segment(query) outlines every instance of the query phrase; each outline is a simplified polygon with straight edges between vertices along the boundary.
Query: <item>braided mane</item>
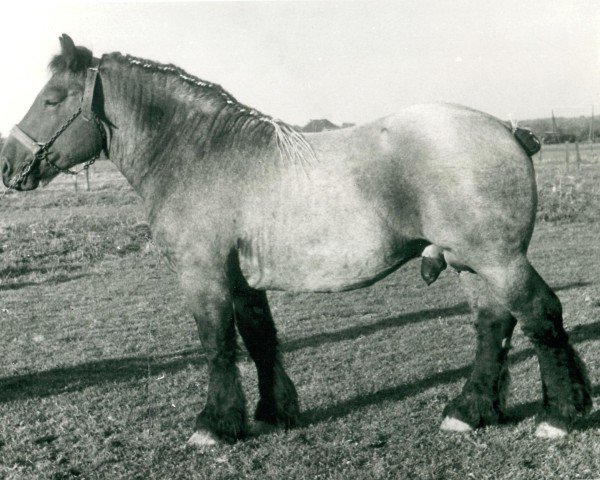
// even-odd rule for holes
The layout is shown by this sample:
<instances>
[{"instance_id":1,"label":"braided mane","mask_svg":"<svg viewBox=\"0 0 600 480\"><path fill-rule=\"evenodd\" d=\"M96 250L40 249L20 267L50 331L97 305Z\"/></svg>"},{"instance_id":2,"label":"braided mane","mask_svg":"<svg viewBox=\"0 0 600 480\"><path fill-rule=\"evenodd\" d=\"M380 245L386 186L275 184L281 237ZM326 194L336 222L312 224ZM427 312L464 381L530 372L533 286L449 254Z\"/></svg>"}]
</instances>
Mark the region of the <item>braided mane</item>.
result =
<instances>
[{"instance_id":1,"label":"braided mane","mask_svg":"<svg viewBox=\"0 0 600 480\"><path fill-rule=\"evenodd\" d=\"M264 114L237 101L232 95L219 85L199 78L172 64L163 64L133 56L127 55L123 57L129 64L154 72L159 72L176 77L181 81L198 89L199 93L203 94L210 93L213 98L217 98L236 111L239 115L269 126L273 135L283 164L289 162L293 165L299 165L304 169L317 160L314 151L303 135L290 125L280 120ZM231 123L231 128L237 128L241 130L244 126L244 122L235 122Z\"/></svg>"}]
</instances>

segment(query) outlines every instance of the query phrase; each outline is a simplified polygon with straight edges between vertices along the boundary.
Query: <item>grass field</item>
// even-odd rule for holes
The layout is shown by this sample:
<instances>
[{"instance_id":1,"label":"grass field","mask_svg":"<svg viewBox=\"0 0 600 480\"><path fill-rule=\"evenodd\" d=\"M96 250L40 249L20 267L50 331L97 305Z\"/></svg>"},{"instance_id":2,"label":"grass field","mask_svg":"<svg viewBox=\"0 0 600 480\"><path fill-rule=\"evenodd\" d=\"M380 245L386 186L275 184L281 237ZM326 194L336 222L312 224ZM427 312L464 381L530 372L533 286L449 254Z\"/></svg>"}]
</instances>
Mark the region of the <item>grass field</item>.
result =
<instances>
[{"instance_id":1,"label":"grass field","mask_svg":"<svg viewBox=\"0 0 600 480\"><path fill-rule=\"evenodd\" d=\"M477 479L600 478L600 412L594 411L567 439L551 442L534 439L534 417L541 395L538 367L529 344L517 330L511 355L512 391L509 404L512 423L462 435L438 431L443 405L460 391L474 354L474 337L468 310L453 274L447 271L429 288L420 279L415 261L371 288L331 295L275 293L269 295L282 342L288 372L298 388L303 412L300 428L254 437L242 442L200 451L185 445L205 396L206 371L192 319L184 310L176 283L150 240L138 200L109 162L98 162L92 177L92 191L75 193L71 179L63 176L41 191L8 195L3 199L0 226L0 312L2 365L0 369L0 479L68 478L206 479ZM556 290L564 305L566 327L589 367L596 405L600 397L600 163L584 163L579 171L564 172L564 150L547 148L537 169L540 188L540 217L531 247L531 261ZM242 351L240 366L250 411L258 398L254 367Z\"/></svg>"},{"instance_id":2,"label":"grass field","mask_svg":"<svg viewBox=\"0 0 600 480\"><path fill-rule=\"evenodd\" d=\"M576 161L575 148L572 144L568 146L570 163L566 164L566 156L565 145L544 145L540 160L540 154L533 156L537 171L538 188L540 193L539 200L538 219L542 221L561 222L595 222L600 220L600 144L581 144L580 149L581 163L578 168Z\"/></svg>"}]
</instances>

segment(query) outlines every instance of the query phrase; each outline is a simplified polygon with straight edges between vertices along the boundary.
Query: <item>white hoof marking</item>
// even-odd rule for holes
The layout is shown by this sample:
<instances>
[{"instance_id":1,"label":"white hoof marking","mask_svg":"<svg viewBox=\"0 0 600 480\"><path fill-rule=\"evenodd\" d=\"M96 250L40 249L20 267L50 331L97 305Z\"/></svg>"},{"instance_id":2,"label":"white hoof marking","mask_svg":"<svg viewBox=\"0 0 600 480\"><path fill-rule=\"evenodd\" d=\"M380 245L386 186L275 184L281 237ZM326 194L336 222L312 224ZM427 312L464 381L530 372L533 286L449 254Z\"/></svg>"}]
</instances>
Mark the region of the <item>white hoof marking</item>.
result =
<instances>
[{"instance_id":1,"label":"white hoof marking","mask_svg":"<svg viewBox=\"0 0 600 480\"><path fill-rule=\"evenodd\" d=\"M203 447L208 446L213 446L219 443L218 439L212 434L206 431L197 431L190 437L187 443L191 445Z\"/></svg>"},{"instance_id":2,"label":"white hoof marking","mask_svg":"<svg viewBox=\"0 0 600 480\"><path fill-rule=\"evenodd\" d=\"M553 426L546 422L541 422L538 426L535 432L535 436L539 438L554 439L562 438L567 435L567 431L563 429Z\"/></svg>"},{"instance_id":3,"label":"white hoof marking","mask_svg":"<svg viewBox=\"0 0 600 480\"><path fill-rule=\"evenodd\" d=\"M473 431L472 427L466 423L462 421L452 417L445 417L440 426L440 429L444 431L467 432Z\"/></svg>"}]
</instances>

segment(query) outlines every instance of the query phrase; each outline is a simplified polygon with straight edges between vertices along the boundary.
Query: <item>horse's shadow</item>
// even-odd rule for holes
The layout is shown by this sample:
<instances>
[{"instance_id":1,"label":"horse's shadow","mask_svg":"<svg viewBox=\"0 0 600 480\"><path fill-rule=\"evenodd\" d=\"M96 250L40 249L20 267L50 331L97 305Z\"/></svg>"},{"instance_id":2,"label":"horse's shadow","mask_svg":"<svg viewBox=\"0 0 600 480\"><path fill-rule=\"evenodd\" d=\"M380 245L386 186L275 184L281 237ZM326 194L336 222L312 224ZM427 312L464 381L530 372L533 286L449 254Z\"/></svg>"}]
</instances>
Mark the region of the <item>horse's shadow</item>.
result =
<instances>
[{"instance_id":1,"label":"horse's shadow","mask_svg":"<svg viewBox=\"0 0 600 480\"><path fill-rule=\"evenodd\" d=\"M439 385L456 382L470 374L471 366L464 366L431 375L422 379L406 384L381 390L365 395L360 395L329 407L312 409L303 412L302 425L311 425L344 417L353 412L369 406L391 401L399 401ZM516 423L533 416L540 410L541 406L540 402L528 402L511 407L507 413L507 423ZM590 324L580 325L571 330L570 335L571 340L574 344L582 342L600 339L600 322L595 322ZM597 427L600 422L600 410L588 417L577 422L575 428L581 430ZM535 356L533 349L529 348L509 356L509 364L515 364ZM592 391L593 396L600 395L600 385L596 385Z\"/></svg>"},{"instance_id":2,"label":"horse's shadow","mask_svg":"<svg viewBox=\"0 0 600 480\"><path fill-rule=\"evenodd\" d=\"M112 382L124 382L147 378L149 363L153 375L176 373L191 364L202 364L206 359L196 348L184 351L164 355L140 356L98 360L67 367L55 368L33 373L4 378L0 378L0 403L21 399L48 396L60 393L79 391L91 386ZM286 342L282 345L282 351L289 351L357 338L363 335L372 334L380 330L434 319L446 314L446 316L464 314L468 312L468 307L465 302L451 307L419 311L384 319L372 324L352 327L331 333L325 333Z\"/></svg>"},{"instance_id":3,"label":"horse's shadow","mask_svg":"<svg viewBox=\"0 0 600 480\"><path fill-rule=\"evenodd\" d=\"M39 281L29 281L0 284L0 291L16 290L32 286L36 286L44 284L56 285L62 283L64 283L82 278L90 275L88 274L83 274L69 275L61 273L53 276L45 280Z\"/></svg>"},{"instance_id":4,"label":"horse's shadow","mask_svg":"<svg viewBox=\"0 0 600 480\"><path fill-rule=\"evenodd\" d=\"M6 267L0 270L0 279L11 279L25 275L34 273L41 274L51 274L48 278L38 281L19 281L5 282L0 284L0 291L15 290L37 285L48 284L54 285L82 278L90 274L83 273L68 275L73 272L80 271L83 267L80 265L62 265L56 268L36 267L28 265L19 265Z\"/></svg>"},{"instance_id":5,"label":"horse's shadow","mask_svg":"<svg viewBox=\"0 0 600 480\"><path fill-rule=\"evenodd\" d=\"M395 317L388 317L366 325L361 325L332 332L326 332L285 342L282 346L282 350L285 352L295 351L310 347L316 347L331 343L335 343L354 339L373 334L385 329L394 328L426 321L436 319L440 317L448 317L468 314L470 310L468 303L464 302L453 306L435 309L423 310L400 315Z\"/></svg>"},{"instance_id":6,"label":"horse's shadow","mask_svg":"<svg viewBox=\"0 0 600 480\"><path fill-rule=\"evenodd\" d=\"M512 425L520 422L526 419L537 415L542 412L542 406L541 402L538 401L534 402L526 402L512 407L507 410L505 425ZM600 410L597 410L588 416L577 419L573 426L573 429L581 431L591 429L595 429L600 428ZM592 388L592 396L596 396L600 395L600 385L597 385Z\"/></svg>"},{"instance_id":7,"label":"horse's shadow","mask_svg":"<svg viewBox=\"0 0 600 480\"><path fill-rule=\"evenodd\" d=\"M0 403L22 400L31 398L52 396L58 394L80 391L86 388L107 383L133 381L147 377L150 363L152 376L179 372L192 364L204 364L204 357L198 354L197 348L188 350L160 356L130 357L92 361L77 365L51 369L33 373L0 378Z\"/></svg>"},{"instance_id":8,"label":"horse's shadow","mask_svg":"<svg viewBox=\"0 0 600 480\"><path fill-rule=\"evenodd\" d=\"M357 410L388 401L400 401L407 397L418 393L436 385L458 381L468 373L469 368L464 368L442 373L438 376L430 377L422 381L382 390L366 396L359 396L336 405L325 408L309 410L302 413L301 426L308 426L345 417ZM505 412L506 416L503 426L512 426L524 420L535 416L542 412L542 403L537 401L522 403L511 407ZM573 424L573 429L581 431L600 428L600 409L587 416L579 419ZM600 384L592 388L592 396L600 396Z\"/></svg>"},{"instance_id":9,"label":"horse's shadow","mask_svg":"<svg viewBox=\"0 0 600 480\"><path fill-rule=\"evenodd\" d=\"M395 317L388 317L366 325L361 325L331 332L326 332L285 342L282 346L282 351L287 352L298 350L309 347L317 347L325 344L351 340L364 336L370 335L385 329L398 327L434 319L462 315L470 314L470 308L466 302L461 303L448 307L424 310L399 315ZM559 285L553 288L556 291L562 291L586 286L591 284L591 282L581 281L577 281Z\"/></svg>"},{"instance_id":10,"label":"horse's shadow","mask_svg":"<svg viewBox=\"0 0 600 480\"><path fill-rule=\"evenodd\" d=\"M33 266L32 265L20 263L20 264L12 266L7 266L1 269L0 270L0 278L12 278L34 273L44 274L52 272L54 268ZM82 269L83 265L72 265L61 265L55 268L67 272L77 271Z\"/></svg>"},{"instance_id":11,"label":"horse's shadow","mask_svg":"<svg viewBox=\"0 0 600 480\"><path fill-rule=\"evenodd\" d=\"M600 410L596 410L590 415L588 417L582 418L576 421L573 428L576 430L582 431L592 429L596 429L600 428ZM598 385L593 388L593 395L595 396L600 395L600 385Z\"/></svg>"},{"instance_id":12,"label":"horse's shadow","mask_svg":"<svg viewBox=\"0 0 600 480\"><path fill-rule=\"evenodd\" d=\"M159 356L141 356L99 360L68 367L55 368L33 373L0 378L0 403L78 391L89 387L107 383L134 381L148 377L149 361L152 375L173 374L185 369L191 364L200 365L205 363L205 359L196 348ZM437 373L416 381L358 396L324 408L309 409L302 414L301 424L309 425L344 417L365 407L391 401L399 401L439 385L456 382L466 377L471 370L469 365ZM461 303L451 307L421 311L381 320L373 324L353 327L336 332L320 334L284 343L283 350L289 351L352 339L384 329L420 322L444 316L466 314L468 310L467 304ZM600 322L576 326L570 333L573 343L600 339ZM538 403L532 402L513 406L508 412L509 420L515 422L534 415L539 409ZM600 424L600 413L597 412L575 426L580 429L590 428ZM534 356L533 349L526 349L509 356L511 365ZM583 281L559 286L554 290L564 290L588 285ZM600 394L600 386L593 389L594 395Z\"/></svg>"}]
</instances>

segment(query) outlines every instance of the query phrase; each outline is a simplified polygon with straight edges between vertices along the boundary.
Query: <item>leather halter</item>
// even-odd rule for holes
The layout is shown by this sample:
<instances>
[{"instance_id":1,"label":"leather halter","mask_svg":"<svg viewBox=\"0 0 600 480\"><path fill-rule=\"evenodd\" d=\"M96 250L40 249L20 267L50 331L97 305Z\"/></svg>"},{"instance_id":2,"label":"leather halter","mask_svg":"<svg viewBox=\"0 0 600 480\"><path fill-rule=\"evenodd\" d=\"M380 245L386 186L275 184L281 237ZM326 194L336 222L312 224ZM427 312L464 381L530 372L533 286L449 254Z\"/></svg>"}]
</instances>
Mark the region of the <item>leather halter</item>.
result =
<instances>
[{"instance_id":1,"label":"leather halter","mask_svg":"<svg viewBox=\"0 0 600 480\"><path fill-rule=\"evenodd\" d=\"M87 68L84 92L81 101L81 105L78 109L56 132L47 142L38 142L32 138L17 125L12 128L10 135L18 141L31 152L33 157L30 162L24 165L19 174L10 182L13 187L24 181L36 164L44 161L60 173L65 173L74 175L80 172L62 168L55 164L48 156L48 150L56 140L71 124L80 114L85 121L94 121L102 139L102 144L98 152L85 162L83 169L87 169L99 157L102 150L106 150L107 144L106 133L101 121L92 109L95 89L98 76L98 67Z\"/></svg>"}]
</instances>

